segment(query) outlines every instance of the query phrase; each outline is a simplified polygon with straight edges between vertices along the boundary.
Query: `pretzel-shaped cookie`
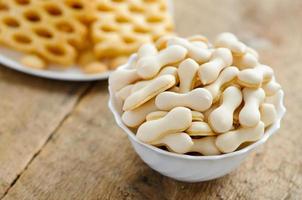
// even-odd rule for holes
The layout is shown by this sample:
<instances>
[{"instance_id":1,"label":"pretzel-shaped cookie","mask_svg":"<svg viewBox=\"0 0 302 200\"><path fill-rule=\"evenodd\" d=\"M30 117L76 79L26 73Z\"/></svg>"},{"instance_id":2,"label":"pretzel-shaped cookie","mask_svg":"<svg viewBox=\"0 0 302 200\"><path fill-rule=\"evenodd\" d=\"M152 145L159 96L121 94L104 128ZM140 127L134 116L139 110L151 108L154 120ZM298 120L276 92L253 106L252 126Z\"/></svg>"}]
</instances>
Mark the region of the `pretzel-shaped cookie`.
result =
<instances>
[{"instance_id":1,"label":"pretzel-shaped cookie","mask_svg":"<svg viewBox=\"0 0 302 200\"><path fill-rule=\"evenodd\" d=\"M258 65L257 67L250 69L245 69L239 72L238 77L238 83L246 87L256 88L260 87L263 82L265 83L270 81L273 75L273 70L269 67L265 65Z\"/></svg>"},{"instance_id":2,"label":"pretzel-shaped cookie","mask_svg":"<svg viewBox=\"0 0 302 200\"><path fill-rule=\"evenodd\" d=\"M214 133L208 124L208 123L200 121L194 121L196 122L192 122L191 126L185 131L187 133L191 136L212 136L217 134L215 133Z\"/></svg>"},{"instance_id":3,"label":"pretzel-shaped cookie","mask_svg":"<svg viewBox=\"0 0 302 200\"><path fill-rule=\"evenodd\" d=\"M127 85L128 85L136 81L141 79L138 75L136 69L119 69L113 72L112 73L109 78L109 84L114 91L115 91L119 90Z\"/></svg>"},{"instance_id":4,"label":"pretzel-shaped cookie","mask_svg":"<svg viewBox=\"0 0 302 200\"><path fill-rule=\"evenodd\" d=\"M146 121L148 121L162 118L163 117L169 112L165 111L153 111L155 112L150 112L146 117ZM201 112L195 111L191 111L192 117L192 121L202 121L204 120L204 116Z\"/></svg>"},{"instance_id":5,"label":"pretzel-shaped cookie","mask_svg":"<svg viewBox=\"0 0 302 200\"><path fill-rule=\"evenodd\" d=\"M144 123L138 128L136 136L139 140L149 143L155 141L164 136L173 133L181 132L187 129L190 125L192 121L192 115L190 109L183 107L177 107L168 112L169 113L162 118L155 120L148 121Z\"/></svg>"},{"instance_id":6,"label":"pretzel-shaped cookie","mask_svg":"<svg viewBox=\"0 0 302 200\"><path fill-rule=\"evenodd\" d=\"M147 114L151 112L156 111L157 109L155 105L154 98L153 98L139 107L133 110L125 111L122 115L122 121L129 127L136 127L143 123L145 120Z\"/></svg>"},{"instance_id":7,"label":"pretzel-shaped cookie","mask_svg":"<svg viewBox=\"0 0 302 200\"><path fill-rule=\"evenodd\" d=\"M124 111L131 110L132 110L138 107L154 97L158 94L174 86L176 81L174 76L172 75L163 75L152 80L152 82L141 89L131 94L124 102L123 109Z\"/></svg>"},{"instance_id":8,"label":"pretzel-shaped cookie","mask_svg":"<svg viewBox=\"0 0 302 200\"><path fill-rule=\"evenodd\" d=\"M175 63L180 61L186 57L187 51L186 49L178 45L172 45L161 51L156 55L154 56L148 56L140 58L137 63L137 71L140 77L146 79L154 77L160 70L162 67L166 65Z\"/></svg>"},{"instance_id":9,"label":"pretzel-shaped cookie","mask_svg":"<svg viewBox=\"0 0 302 200\"><path fill-rule=\"evenodd\" d=\"M201 153L201 154L206 156L211 155L217 155L221 154L220 150L216 147L215 140L216 142L216 137L210 136L206 137L205 137L198 139L193 139L193 145L190 150L190 152L196 152Z\"/></svg>"},{"instance_id":10,"label":"pretzel-shaped cookie","mask_svg":"<svg viewBox=\"0 0 302 200\"><path fill-rule=\"evenodd\" d=\"M276 121L277 117L277 112L274 105L269 103L263 103L262 105L261 103L260 109L261 117L261 121L264 123L265 127L266 127L272 124Z\"/></svg>"},{"instance_id":11,"label":"pretzel-shaped cookie","mask_svg":"<svg viewBox=\"0 0 302 200\"><path fill-rule=\"evenodd\" d=\"M168 91L161 93L156 97L155 102L156 105L159 109L164 110L171 110L172 108L182 106L187 107L193 110L200 111L204 111L210 107L212 103L212 97L210 93L206 90L202 88L197 88L187 93L181 93L183 94Z\"/></svg>"},{"instance_id":12,"label":"pretzel-shaped cookie","mask_svg":"<svg viewBox=\"0 0 302 200\"><path fill-rule=\"evenodd\" d=\"M262 88L254 89L249 88L245 88L244 87L243 92L244 105L239 114L239 121L242 126L247 127L252 127L258 124L260 120L260 113L259 108L265 98L265 94L263 89Z\"/></svg>"},{"instance_id":13,"label":"pretzel-shaped cookie","mask_svg":"<svg viewBox=\"0 0 302 200\"><path fill-rule=\"evenodd\" d=\"M204 85L214 82L216 80L223 68L227 67L231 65L233 61L232 55L230 50L226 48L216 48L212 54L211 59L206 63L201 65L198 71L199 78Z\"/></svg>"},{"instance_id":14,"label":"pretzel-shaped cookie","mask_svg":"<svg viewBox=\"0 0 302 200\"><path fill-rule=\"evenodd\" d=\"M172 152L179 153L183 154L189 152L192 146L193 146L193 142L191 138L188 134L181 132L182 133L177 133L169 134L151 143L151 144L156 146L160 146L164 145L165 146Z\"/></svg>"},{"instance_id":15,"label":"pretzel-shaped cookie","mask_svg":"<svg viewBox=\"0 0 302 200\"><path fill-rule=\"evenodd\" d=\"M176 81L175 85L176 84L179 82L177 68L170 66L163 68L154 78L165 75L169 75L169 74L174 76L176 80ZM136 82L133 86L131 91L132 93L139 90L140 89L151 83L151 81L154 79L149 79L151 80L144 80Z\"/></svg>"},{"instance_id":16,"label":"pretzel-shaped cookie","mask_svg":"<svg viewBox=\"0 0 302 200\"><path fill-rule=\"evenodd\" d=\"M228 83L229 83L235 79L236 79L237 75L238 75L239 71L236 67L227 67L222 71L216 80L216 81L209 85L204 87L206 89L210 92L213 98L213 103L217 102L220 96L222 88Z\"/></svg>"},{"instance_id":17,"label":"pretzel-shaped cookie","mask_svg":"<svg viewBox=\"0 0 302 200\"><path fill-rule=\"evenodd\" d=\"M219 34L214 43L214 46L217 47L222 47L230 49L234 55L243 55L247 50L246 45L238 40L238 39L234 34L227 32Z\"/></svg>"},{"instance_id":18,"label":"pretzel-shaped cookie","mask_svg":"<svg viewBox=\"0 0 302 200\"><path fill-rule=\"evenodd\" d=\"M260 121L256 126L252 127L242 127L236 130L227 132L219 135L217 138L215 143L217 147L221 152L226 153L232 152L236 150L242 143L247 142L251 142L259 140L263 135L264 133L264 123Z\"/></svg>"},{"instance_id":19,"label":"pretzel-shaped cookie","mask_svg":"<svg viewBox=\"0 0 302 200\"><path fill-rule=\"evenodd\" d=\"M188 92L192 90L195 84L196 79L196 75L199 68L199 65L193 60L189 58L181 62L178 68L178 74L180 82L179 87L179 91L180 93L184 93Z\"/></svg>"},{"instance_id":20,"label":"pretzel-shaped cookie","mask_svg":"<svg viewBox=\"0 0 302 200\"><path fill-rule=\"evenodd\" d=\"M211 56L211 51L206 48L200 48L200 45L196 45L196 43L194 44L183 38L175 37L170 37L167 42L168 46L175 45L179 45L187 49L188 51L188 56L194 60L199 63L203 63L209 60Z\"/></svg>"},{"instance_id":21,"label":"pretzel-shaped cookie","mask_svg":"<svg viewBox=\"0 0 302 200\"><path fill-rule=\"evenodd\" d=\"M220 106L211 112L208 119L211 126L215 132L220 133L226 132L228 131L232 128L233 122L233 114L236 108L241 104L242 100L242 95L241 90L234 86L231 86L224 90L224 91L222 95L222 102Z\"/></svg>"}]
</instances>

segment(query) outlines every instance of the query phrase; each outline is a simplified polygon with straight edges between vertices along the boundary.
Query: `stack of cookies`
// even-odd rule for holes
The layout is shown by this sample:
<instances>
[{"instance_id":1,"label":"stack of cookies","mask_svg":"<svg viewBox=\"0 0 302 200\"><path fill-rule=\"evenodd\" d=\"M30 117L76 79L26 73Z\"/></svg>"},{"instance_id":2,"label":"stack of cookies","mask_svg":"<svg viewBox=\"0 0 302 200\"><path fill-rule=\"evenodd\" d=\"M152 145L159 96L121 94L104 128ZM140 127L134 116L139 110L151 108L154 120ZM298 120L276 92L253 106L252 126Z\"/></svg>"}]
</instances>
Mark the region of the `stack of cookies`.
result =
<instances>
[{"instance_id":1,"label":"stack of cookies","mask_svg":"<svg viewBox=\"0 0 302 200\"><path fill-rule=\"evenodd\" d=\"M123 123L131 129L139 140L145 143L165 148L169 151L182 154L191 153L197 153L203 155L215 155L232 152L262 138L266 129L277 120L277 110L271 101L281 87L275 80L272 68L259 62L259 57L257 52L240 41L232 33L221 33L212 44L203 36L195 36L188 38L182 38L174 36L160 38L155 45L147 43L140 47L135 58L129 63L127 68L119 68L109 76L109 84L116 98L122 105L122 112L121 116Z\"/></svg>"},{"instance_id":2,"label":"stack of cookies","mask_svg":"<svg viewBox=\"0 0 302 200\"><path fill-rule=\"evenodd\" d=\"M137 50L142 43L155 41L161 36L172 33L173 27L171 17L168 12L167 4L165 0L95 0L88 1L84 0L64 0L60 1L48 0L11 0L9 1L0 1L0 43L4 46L25 53L21 61L24 65L35 68L46 69L49 64L56 64L63 68L66 68L74 64L79 65L84 72L91 73L97 73L112 69L124 62L128 56Z\"/></svg>"}]
</instances>

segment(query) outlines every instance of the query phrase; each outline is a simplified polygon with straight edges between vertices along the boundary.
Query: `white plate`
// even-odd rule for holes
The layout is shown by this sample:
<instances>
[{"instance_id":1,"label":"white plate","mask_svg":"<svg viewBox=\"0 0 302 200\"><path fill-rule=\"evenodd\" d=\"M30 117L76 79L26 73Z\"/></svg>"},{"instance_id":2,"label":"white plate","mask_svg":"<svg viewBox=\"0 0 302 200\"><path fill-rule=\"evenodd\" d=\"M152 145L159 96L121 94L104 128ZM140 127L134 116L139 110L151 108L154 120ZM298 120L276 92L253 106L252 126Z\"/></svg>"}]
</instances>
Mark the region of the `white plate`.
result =
<instances>
[{"instance_id":1,"label":"white plate","mask_svg":"<svg viewBox=\"0 0 302 200\"><path fill-rule=\"evenodd\" d=\"M42 70L30 68L25 66L19 62L20 59L22 55L22 53L17 52L4 47L0 47L0 63L3 66L22 72L28 74L40 77L59 80L74 81L85 81L102 80L107 79L110 73L110 71L104 73L94 74L87 74L82 72L76 65L72 66L65 70L59 69L61 68L54 66L56 65L50 65L48 70ZM168 0L169 11L170 11L172 15L173 17L173 8L172 1L174 0Z\"/></svg>"}]
</instances>

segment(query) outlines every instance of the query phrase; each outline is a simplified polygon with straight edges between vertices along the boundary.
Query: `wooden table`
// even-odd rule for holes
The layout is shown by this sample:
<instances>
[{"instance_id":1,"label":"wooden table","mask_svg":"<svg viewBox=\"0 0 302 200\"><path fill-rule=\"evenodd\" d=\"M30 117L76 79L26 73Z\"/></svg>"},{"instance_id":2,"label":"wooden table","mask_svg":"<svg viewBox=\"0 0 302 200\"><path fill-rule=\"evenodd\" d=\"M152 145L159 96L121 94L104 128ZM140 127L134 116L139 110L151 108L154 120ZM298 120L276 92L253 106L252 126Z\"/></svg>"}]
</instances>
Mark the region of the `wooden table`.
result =
<instances>
[{"instance_id":1,"label":"wooden table","mask_svg":"<svg viewBox=\"0 0 302 200\"><path fill-rule=\"evenodd\" d=\"M183 36L202 33L212 38L218 33L224 31L231 31L260 52L262 62L269 64L275 69L277 78L285 90L287 113L283 121L281 130L256 152L251 155L238 169L226 176L217 180L201 183L191 184L174 181L159 174L144 164L134 152L124 133L117 127L107 106L108 97L107 88L107 81L84 83L54 81L34 77L0 67L0 199L54 199L58 200L73 199L263 199L302 199L302 92L302 1L298 0L287 1L277 0L256 1L252 0L247 1L233 0L226 1L212 0L175 0L175 15L178 33Z\"/></svg>"}]
</instances>

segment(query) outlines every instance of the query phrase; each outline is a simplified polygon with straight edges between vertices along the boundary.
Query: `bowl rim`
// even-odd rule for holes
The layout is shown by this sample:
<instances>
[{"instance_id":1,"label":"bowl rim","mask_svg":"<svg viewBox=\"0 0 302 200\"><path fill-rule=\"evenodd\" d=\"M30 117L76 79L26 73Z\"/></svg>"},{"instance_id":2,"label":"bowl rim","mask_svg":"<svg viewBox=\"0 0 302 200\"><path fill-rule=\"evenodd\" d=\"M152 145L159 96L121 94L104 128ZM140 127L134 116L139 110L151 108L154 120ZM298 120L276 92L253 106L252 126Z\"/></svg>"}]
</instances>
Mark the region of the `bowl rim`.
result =
<instances>
[{"instance_id":1,"label":"bowl rim","mask_svg":"<svg viewBox=\"0 0 302 200\"><path fill-rule=\"evenodd\" d=\"M181 154L176 153L163 150L159 148L149 144L142 142L135 137L135 134L122 122L121 117L112 102L114 98L114 93L109 84L108 83L109 97L108 106L110 110L113 114L117 124L123 131L127 133L128 137L133 141L152 151L154 151L157 153L172 157L183 159L198 160L213 160L222 159L226 158L233 157L245 154L253 150L260 145L265 143L268 139L270 137L275 134L280 127L281 121L284 116L286 109L284 105L284 91L281 89L276 93L278 102L277 103L277 120L273 124L269 126L265 132L263 137L259 140L239 150L229 153L222 154L218 155L202 156L197 156ZM118 68L127 68L129 62L136 58L136 54L133 54L129 59L127 63Z\"/></svg>"}]
</instances>

